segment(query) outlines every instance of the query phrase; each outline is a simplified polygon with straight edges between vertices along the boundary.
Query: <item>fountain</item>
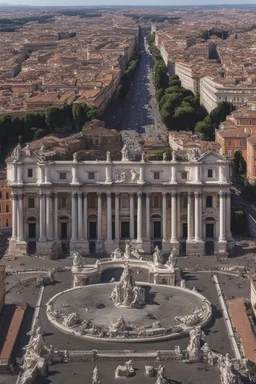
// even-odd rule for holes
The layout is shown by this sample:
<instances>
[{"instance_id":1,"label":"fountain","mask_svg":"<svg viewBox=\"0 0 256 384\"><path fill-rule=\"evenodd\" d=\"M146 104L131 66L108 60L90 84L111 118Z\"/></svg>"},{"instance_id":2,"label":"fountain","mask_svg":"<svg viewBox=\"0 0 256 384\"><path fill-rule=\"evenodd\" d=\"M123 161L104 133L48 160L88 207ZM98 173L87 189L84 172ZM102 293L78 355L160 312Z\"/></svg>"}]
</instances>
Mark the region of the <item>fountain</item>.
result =
<instances>
[{"instance_id":1,"label":"fountain","mask_svg":"<svg viewBox=\"0 0 256 384\"><path fill-rule=\"evenodd\" d=\"M132 269L127 261L125 265L120 281L116 285L113 290L110 297L113 302L114 302L116 306L125 308L140 307L145 305L145 290L135 284L135 281L132 273Z\"/></svg>"}]
</instances>

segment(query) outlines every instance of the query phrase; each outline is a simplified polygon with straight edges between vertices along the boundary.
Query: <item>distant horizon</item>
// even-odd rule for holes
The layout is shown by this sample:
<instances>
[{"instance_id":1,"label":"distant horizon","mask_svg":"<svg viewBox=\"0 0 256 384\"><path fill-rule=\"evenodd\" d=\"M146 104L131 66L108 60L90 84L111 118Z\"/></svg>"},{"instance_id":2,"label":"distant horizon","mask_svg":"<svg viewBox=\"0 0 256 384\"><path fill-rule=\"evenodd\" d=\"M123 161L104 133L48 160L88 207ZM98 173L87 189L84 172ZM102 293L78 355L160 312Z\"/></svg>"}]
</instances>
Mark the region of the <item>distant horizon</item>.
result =
<instances>
[{"instance_id":1,"label":"distant horizon","mask_svg":"<svg viewBox=\"0 0 256 384\"><path fill-rule=\"evenodd\" d=\"M59 6L57 7L65 6L74 7L78 6L103 7L148 7L160 7L162 6L169 7L176 6L174 7L185 6L247 6L256 5L256 0L248 0L244 1L236 0L172 0L174 1L166 0L160 0L160 2L156 2L156 0L102 0L95 1L91 0L24 0L11 0L4 2L0 2L0 6L7 6L9 5L13 7L18 6L33 6L37 7L44 6L52 6L50 7Z\"/></svg>"}]
</instances>

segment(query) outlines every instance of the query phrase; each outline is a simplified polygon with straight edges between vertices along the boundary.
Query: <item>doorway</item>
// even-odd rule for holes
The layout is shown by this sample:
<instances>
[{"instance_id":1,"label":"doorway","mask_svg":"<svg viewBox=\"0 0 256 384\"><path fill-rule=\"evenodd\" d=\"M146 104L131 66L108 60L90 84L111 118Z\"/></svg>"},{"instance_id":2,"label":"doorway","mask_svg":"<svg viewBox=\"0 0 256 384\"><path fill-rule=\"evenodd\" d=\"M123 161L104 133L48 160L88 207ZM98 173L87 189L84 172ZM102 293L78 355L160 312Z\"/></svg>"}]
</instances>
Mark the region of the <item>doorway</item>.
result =
<instances>
[{"instance_id":1,"label":"doorway","mask_svg":"<svg viewBox=\"0 0 256 384\"><path fill-rule=\"evenodd\" d=\"M67 239L68 236L67 231L67 224L66 222L62 222L61 225L61 239Z\"/></svg>"},{"instance_id":2,"label":"doorway","mask_svg":"<svg viewBox=\"0 0 256 384\"><path fill-rule=\"evenodd\" d=\"M28 224L29 228L28 227L29 231L29 238L31 239L35 239L36 237L36 223L30 223Z\"/></svg>"},{"instance_id":3,"label":"doorway","mask_svg":"<svg viewBox=\"0 0 256 384\"><path fill-rule=\"evenodd\" d=\"M214 224L206 224L206 238L214 238Z\"/></svg>"},{"instance_id":4,"label":"doorway","mask_svg":"<svg viewBox=\"0 0 256 384\"><path fill-rule=\"evenodd\" d=\"M130 237L130 228L129 221L122 221L121 224L121 238L125 239L129 239Z\"/></svg>"},{"instance_id":5,"label":"doorway","mask_svg":"<svg viewBox=\"0 0 256 384\"><path fill-rule=\"evenodd\" d=\"M206 256L210 256L214 255L214 241L206 241L205 246L205 252Z\"/></svg>"},{"instance_id":6,"label":"doorway","mask_svg":"<svg viewBox=\"0 0 256 384\"><path fill-rule=\"evenodd\" d=\"M95 221L91 222L93 221L89 222L89 239L97 239L97 223Z\"/></svg>"},{"instance_id":7,"label":"doorway","mask_svg":"<svg viewBox=\"0 0 256 384\"><path fill-rule=\"evenodd\" d=\"M188 230L187 229L187 223L183 223L182 226L182 237L183 239L187 239Z\"/></svg>"},{"instance_id":8,"label":"doorway","mask_svg":"<svg viewBox=\"0 0 256 384\"><path fill-rule=\"evenodd\" d=\"M161 239L161 221L155 221L153 222L154 234L154 239Z\"/></svg>"}]
</instances>

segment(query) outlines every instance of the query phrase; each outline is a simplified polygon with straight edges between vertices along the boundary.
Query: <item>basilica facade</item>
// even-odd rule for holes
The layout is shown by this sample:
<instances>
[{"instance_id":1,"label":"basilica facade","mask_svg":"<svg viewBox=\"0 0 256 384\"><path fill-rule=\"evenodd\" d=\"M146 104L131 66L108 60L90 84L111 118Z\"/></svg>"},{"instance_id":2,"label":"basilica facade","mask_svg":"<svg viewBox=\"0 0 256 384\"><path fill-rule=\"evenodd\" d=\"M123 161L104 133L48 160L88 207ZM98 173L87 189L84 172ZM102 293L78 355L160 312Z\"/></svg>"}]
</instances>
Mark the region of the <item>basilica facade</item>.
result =
<instances>
[{"instance_id":1,"label":"basilica facade","mask_svg":"<svg viewBox=\"0 0 256 384\"><path fill-rule=\"evenodd\" d=\"M34 253L54 258L61 254L79 251L86 255L93 251L109 253L118 247L123 248L127 239L141 252L151 252L156 245L160 246L163 253L169 253L172 249L177 256L216 255L227 256L233 245L233 241L230 226L231 208L229 174L229 162L218 154L209 152L199 157L195 156L188 161L179 161L174 152L172 161L167 161L164 155L162 161L146 161L143 153L140 161L130 161L127 150L123 148L121 161L111 161L111 154L107 152L105 161L79 161L75 152L73 161L55 160L47 160L42 150L35 154L28 145L24 148L18 146L7 160L7 178L12 191L12 236L9 247L9 253L15 255Z\"/></svg>"}]
</instances>

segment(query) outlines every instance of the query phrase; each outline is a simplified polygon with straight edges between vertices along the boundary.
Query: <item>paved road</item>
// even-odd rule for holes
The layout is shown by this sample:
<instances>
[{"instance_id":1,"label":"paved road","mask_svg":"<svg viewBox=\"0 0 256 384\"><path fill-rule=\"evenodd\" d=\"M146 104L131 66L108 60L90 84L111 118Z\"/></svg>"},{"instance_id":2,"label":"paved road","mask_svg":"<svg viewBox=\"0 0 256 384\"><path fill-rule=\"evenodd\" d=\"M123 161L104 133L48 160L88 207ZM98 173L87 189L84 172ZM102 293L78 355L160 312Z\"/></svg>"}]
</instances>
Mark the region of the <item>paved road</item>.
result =
<instances>
[{"instance_id":1,"label":"paved road","mask_svg":"<svg viewBox=\"0 0 256 384\"><path fill-rule=\"evenodd\" d=\"M155 92L153 82L153 60L148 48L146 41L146 33L142 32L141 34L139 50L140 54L140 60L133 83L123 105L118 102L112 105L105 118L107 125L114 124L111 126L122 130L123 141L129 146L131 160L132 159L136 160L140 158L141 149L137 139L141 136L148 140L159 140L165 143L167 139L167 129L161 121L158 105L155 96ZM114 108L118 109L114 113ZM112 112L112 120L110 117Z\"/></svg>"}]
</instances>

